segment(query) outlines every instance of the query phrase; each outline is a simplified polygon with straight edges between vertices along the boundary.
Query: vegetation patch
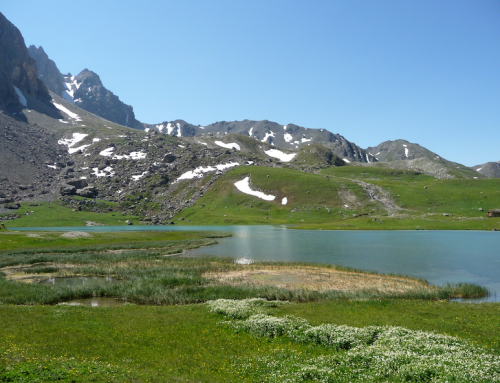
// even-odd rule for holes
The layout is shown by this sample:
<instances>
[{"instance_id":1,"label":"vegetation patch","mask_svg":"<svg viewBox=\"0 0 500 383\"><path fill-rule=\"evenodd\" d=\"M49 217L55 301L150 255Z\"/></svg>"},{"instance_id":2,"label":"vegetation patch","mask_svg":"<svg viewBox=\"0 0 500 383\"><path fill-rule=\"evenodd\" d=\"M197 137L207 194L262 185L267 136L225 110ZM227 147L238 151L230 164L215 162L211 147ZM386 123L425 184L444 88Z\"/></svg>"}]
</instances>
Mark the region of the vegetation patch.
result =
<instances>
[{"instance_id":1,"label":"vegetation patch","mask_svg":"<svg viewBox=\"0 0 500 383\"><path fill-rule=\"evenodd\" d=\"M414 331L403 327L383 326L371 326L362 328L343 325L325 324L313 326L304 319L291 316L278 317L260 313L263 304L257 300L250 300L244 303L224 300L209 303L210 310L234 320L223 322L237 333L246 332L256 337L271 338L284 338L294 343L319 347L329 350L327 354L314 357L310 355L284 349L269 355L236 360L234 369L239 369L245 374L261 381L284 382L302 382L306 381L337 382L359 381L364 382L442 382L446 381L475 382L500 382L500 358L456 337L423 331Z\"/></svg>"}]
</instances>

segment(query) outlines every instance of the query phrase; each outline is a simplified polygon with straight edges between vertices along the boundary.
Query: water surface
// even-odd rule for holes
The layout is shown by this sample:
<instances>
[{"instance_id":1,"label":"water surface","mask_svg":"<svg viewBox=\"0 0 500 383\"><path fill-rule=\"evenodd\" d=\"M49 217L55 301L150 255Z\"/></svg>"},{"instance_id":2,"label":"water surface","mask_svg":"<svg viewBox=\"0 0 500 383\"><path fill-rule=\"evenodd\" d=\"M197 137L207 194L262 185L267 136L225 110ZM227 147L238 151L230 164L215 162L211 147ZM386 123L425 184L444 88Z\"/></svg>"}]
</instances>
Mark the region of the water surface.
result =
<instances>
[{"instance_id":1,"label":"water surface","mask_svg":"<svg viewBox=\"0 0 500 383\"><path fill-rule=\"evenodd\" d=\"M494 293L500 293L500 233L481 231L339 231L291 230L280 226L101 226L90 227L19 228L19 230L60 231L86 231L90 232L119 231L147 231L202 230L231 232L234 237L218 239L220 244L191 251L189 255L196 256L206 254L252 260L315 262L340 265L385 273L405 274L425 279L434 284L466 282L484 286ZM488 301L500 301L494 294Z\"/></svg>"}]
</instances>

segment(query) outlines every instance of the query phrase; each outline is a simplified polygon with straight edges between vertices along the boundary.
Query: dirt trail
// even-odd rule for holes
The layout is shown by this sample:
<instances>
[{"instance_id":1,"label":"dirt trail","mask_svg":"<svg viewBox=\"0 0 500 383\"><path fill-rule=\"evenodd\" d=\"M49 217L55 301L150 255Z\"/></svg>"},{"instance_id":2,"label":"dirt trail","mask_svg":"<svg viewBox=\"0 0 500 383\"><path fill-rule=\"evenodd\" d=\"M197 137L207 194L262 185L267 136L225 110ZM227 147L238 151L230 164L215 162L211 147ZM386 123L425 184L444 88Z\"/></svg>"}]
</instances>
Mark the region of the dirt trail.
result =
<instances>
[{"instance_id":1,"label":"dirt trail","mask_svg":"<svg viewBox=\"0 0 500 383\"><path fill-rule=\"evenodd\" d=\"M388 212L389 216L393 216L399 210L401 210L401 208L397 206L390 196L389 192L385 191L379 186L368 183L361 181L355 180L351 180L358 184L363 187L363 188L367 193L371 200L377 201L377 202L381 203Z\"/></svg>"}]
</instances>

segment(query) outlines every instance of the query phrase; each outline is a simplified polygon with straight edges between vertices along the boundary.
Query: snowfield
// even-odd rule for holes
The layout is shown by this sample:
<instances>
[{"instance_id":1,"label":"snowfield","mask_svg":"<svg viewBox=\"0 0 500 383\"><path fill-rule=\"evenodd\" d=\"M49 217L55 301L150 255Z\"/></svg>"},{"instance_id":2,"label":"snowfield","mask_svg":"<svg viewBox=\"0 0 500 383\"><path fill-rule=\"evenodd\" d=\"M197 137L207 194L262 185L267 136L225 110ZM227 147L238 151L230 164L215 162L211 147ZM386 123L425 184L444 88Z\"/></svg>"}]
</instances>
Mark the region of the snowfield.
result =
<instances>
[{"instance_id":1,"label":"snowfield","mask_svg":"<svg viewBox=\"0 0 500 383\"><path fill-rule=\"evenodd\" d=\"M83 145L78 147L74 147L74 145L81 141L86 137L88 136L88 134L78 133L73 133L72 138L70 139L62 139L58 140L58 144L67 146L69 154L72 154L79 151L80 150L84 151L86 147L87 148L91 145Z\"/></svg>"},{"instance_id":2,"label":"snowfield","mask_svg":"<svg viewBox=\"0 0 500 383\"><path fill-rule=\"evenodd\" d=\"M243 193L254 196L267 201L273 201L276 197L272 195L266 195L265 193L258 191L252 190L249 183L251 179L247 176L242 180L234 183L235 187L240 191Z\"/></svg>"},{"instance_id":3,"label":"snowfield","mask_svg":"<svg viewBox=\"0 0 500 383\"><path fill-rule=\"evenodd\" d=\"M78 114L72 112L62 105L55 102L53 102L54 106L61 111L67 115L68 115L68 117L76 121L77 122L81 122L82 120Z\"/></svg>"},{"instance_id":4,"label":"snowfield","mask_svg":"<svg viewBox=\"0 0 500 383\"><path fill-rule=\"evenodd\" d=\"M269 149L271 150L264 151L264 153L271 157L274 157L279 159L284 162L288 162L292 160L297 154L295 153L287 154L279 150L275 149Z\"/></svg>"},{"instance_id":5,"label":"snowfield","mask_svg":"<svg viewBox=\"0 0 500 383\"><path fill-rule=\"evenodd\" d=\"M241 147L236 143L227 143L227 144L221 141L215 141L215 144L224 148L230 149L234 149L233 148L239 151L241 150Z\"/></svg>"},{"instance_id":6,"label":"snowfield","mask_svg":"<svg viewBox=\"0 0 500 383\"><path fill-rule=\"evenodd\" d=\"M199 167L191 171L189 171L181 175L175 182L177 182L181 180L198 178L202 178L204 173L212 172L217 171L221 171L232 167L239 166L240 164L236 162L231 163L215 165L215 167L210 166L204 167Z\"/></svg>"}]
</instances>

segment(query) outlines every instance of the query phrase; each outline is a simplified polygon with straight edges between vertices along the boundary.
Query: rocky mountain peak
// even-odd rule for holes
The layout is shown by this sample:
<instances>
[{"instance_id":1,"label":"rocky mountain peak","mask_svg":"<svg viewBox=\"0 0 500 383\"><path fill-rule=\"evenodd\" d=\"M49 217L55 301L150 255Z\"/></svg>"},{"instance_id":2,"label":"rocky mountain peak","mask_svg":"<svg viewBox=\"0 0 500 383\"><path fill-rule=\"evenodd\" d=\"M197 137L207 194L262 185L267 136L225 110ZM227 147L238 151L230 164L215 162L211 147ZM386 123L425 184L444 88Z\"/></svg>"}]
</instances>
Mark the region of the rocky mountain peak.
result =
<instances>
[{"instance_id":1,"label":"rocky mountain peak","mask_svg":"<svg viewBox=\"0 0 500 383\"><path fill-rule=\"evenodd\" d=\"M38 77L37 69L35 60L30 56L20 31L0 12L0 68L3 73L0 76L0 105L6 108L19 106L20 103L27 108L27 98L31 97L46 104L50 104L51 98L47 88L44 84ZM16 94L14 96L13 89Z\"/></svg>"},{"instance_id":2,"label":"rocky mountain peak","mask_svg":"<svg viewBox=\"0 0 500 383\"><path fill-rule=\"evenodd\" d=\"M61 74L54 61L49 58L47 54L44 50L42 46L38 47L31 45L28 49L30 55L36 62L38 72L38 76L40 80L42 80L49 90L53 92L62 97L63 93L66 88L64 84L63 77Z\"/></svg>"}]
</instances>

